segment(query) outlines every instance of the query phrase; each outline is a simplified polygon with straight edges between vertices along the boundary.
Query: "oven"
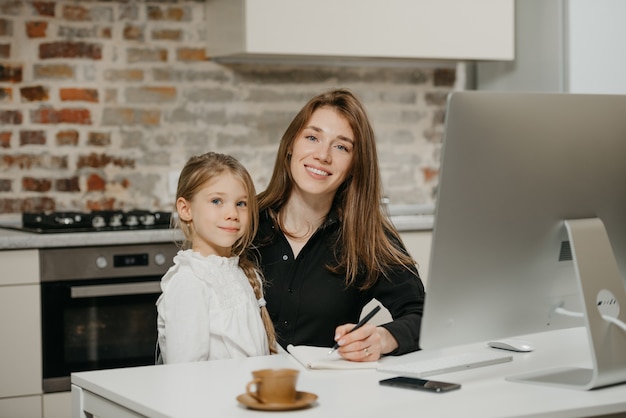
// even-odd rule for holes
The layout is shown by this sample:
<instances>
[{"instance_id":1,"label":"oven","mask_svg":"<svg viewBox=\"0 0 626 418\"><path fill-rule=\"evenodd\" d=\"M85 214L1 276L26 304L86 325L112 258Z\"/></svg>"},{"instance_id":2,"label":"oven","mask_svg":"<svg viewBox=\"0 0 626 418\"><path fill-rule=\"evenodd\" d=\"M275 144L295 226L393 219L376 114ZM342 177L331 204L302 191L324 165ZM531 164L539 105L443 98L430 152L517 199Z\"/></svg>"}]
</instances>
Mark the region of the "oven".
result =
<instances>
[{"instance_id":1,"label":"oven","mask_svg":"<svg viewBox=\"0 0 626 418\"><path fill-rule=\"evenodd\" d=\"M46 248L40 250L43 388L44 393L70 391L70 374L74 372L147 365L154 364L157 337L156 322L157 313L155 303L160 293L160 279L170 266L178 248L174 242L88 247Z\"/></svg>"}]
</instances>

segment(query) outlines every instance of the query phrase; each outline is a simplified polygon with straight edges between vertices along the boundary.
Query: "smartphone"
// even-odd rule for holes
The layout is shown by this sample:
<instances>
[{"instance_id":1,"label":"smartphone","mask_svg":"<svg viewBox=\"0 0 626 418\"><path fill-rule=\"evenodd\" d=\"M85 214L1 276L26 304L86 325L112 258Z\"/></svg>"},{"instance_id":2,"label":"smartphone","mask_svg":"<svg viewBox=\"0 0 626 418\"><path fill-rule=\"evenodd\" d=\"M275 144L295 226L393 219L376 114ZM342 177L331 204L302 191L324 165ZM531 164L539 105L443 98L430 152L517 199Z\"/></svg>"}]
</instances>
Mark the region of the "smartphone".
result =
<instances>
[{"instance_id":1,"label":"smartphone","mask_svg":"<svg viewBox=\"0 0 626 418\"><path fill-rule=\"evenodd\" d=\"M417 378L403 377L395 377L378 381L382 385L398 387L420 390L431 391L439 393L441 392L445 392L461 388L461 385L456 383L452 383L430 380L426 380Z\"/></svg>"}]
</instances>

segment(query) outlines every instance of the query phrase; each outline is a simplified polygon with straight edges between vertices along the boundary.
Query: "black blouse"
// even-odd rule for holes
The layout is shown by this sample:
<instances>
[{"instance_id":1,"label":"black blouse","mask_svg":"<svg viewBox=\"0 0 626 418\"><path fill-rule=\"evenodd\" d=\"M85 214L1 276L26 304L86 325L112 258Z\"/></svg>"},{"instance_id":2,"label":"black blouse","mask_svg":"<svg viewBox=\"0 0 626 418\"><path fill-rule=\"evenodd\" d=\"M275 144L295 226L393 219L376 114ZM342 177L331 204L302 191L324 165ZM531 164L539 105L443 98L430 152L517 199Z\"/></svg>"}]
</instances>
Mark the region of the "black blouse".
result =
<instances>
[{"instance_id":1,"label":"black blouse","mask_svg":"<svg viewBox=\"0 0 626 418\"><path fill-rule=\"evenodd\" d=\"M382 325L397 339L398 347L392 354L399 355L419 349L419 335L425 295L424 287L415 267L411 272L400 266L386 278L381 276L373 287L362 291L353 286L346 288L344 277L329 271L325 266L335 261L334 248L340 222L332 211L325 223L314 234L302 249L296 259L284 234L274 225L266 212L260 215L260 225L255 241L258 260L266 282L264 290L267 307L276 329L278 342L284 349L288 344L330 347L334 345L335 328L341 324L358 322L362 308L374 297L388 309L395 321Z\"/></svg>"}]
</instances>

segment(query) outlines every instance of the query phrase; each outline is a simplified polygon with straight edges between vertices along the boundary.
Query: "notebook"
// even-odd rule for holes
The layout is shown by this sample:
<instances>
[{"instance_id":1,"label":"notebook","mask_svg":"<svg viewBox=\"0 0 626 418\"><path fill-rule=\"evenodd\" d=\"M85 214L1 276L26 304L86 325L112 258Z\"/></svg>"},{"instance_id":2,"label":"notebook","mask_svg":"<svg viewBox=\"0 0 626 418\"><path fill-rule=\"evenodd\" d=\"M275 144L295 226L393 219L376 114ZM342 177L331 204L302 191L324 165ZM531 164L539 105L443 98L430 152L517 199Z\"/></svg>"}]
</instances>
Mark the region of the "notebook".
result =
<instances>
[{"instance_id":1,"label":"notebook","mask_svg":"<svg viewBox=\"0 0 626 418\"><path fill-rule=\"evenodd\" d=\"M378 368L379 371L392 373L404 376L411 377L422 378L434 375L459 371L512 361L513 357L509 354L505 354L486 350L480 350L429 359L423 359L399 363L383 365Z\"/></svg>"},{"instance_id":2,"label":"notebook","mask_svg":"<svg viewBox=\"0 0 626 418\"><path fill-rule=\"evenodd\" d=\"M299 362L307 369L376 369L382 364L377 361L371 362L356 362L343 359L336 351L329 355L330 347L322 347L306 346L302 345L296 346L289 344L286 350Z\"/></svg>"}]
</instances>

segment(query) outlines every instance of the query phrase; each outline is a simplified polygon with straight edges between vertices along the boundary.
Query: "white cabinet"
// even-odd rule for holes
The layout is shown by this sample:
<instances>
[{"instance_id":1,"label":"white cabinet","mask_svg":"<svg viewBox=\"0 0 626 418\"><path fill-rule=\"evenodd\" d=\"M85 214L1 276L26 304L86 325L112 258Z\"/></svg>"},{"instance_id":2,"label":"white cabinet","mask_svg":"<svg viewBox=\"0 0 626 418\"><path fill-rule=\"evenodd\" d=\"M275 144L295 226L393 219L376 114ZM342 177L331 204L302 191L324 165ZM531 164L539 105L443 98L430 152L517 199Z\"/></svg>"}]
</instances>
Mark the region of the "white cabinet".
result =
<instances>
[{"instance_id":1,"label":"white cabinet","mask_svg":"<svg viewBox=\"0 0 626 418\"><path fill-rule=\"evenodd\" d=\"M47 394L43 395L43 418L68 418L72 416L72 399L71 392L62 392L58 393Z\"/></svg>"},{"instance_id":2,"label":"white cabinet","mask_svg":"<svg viewBox=\"0 0 626 418\"><path fill-rule=\"evenodd\" d=\"M42 399L40 395L36 396L31 396L0 399L0 417L5 418L38 418L42 417Z\"/></svg>"},{"instance_id":3,"label":"white cabinet","mask_svg":"<svg viewBox=\"0 0 626 418\"><path fill-rule=\"evenodd\" d=\"M282 0L207 0L206 11L209 56L213 58L242 60L246 59L314 57L321 59L398 59L467 60L471 59L490 60L510 60L514 58L514 0L314 0L304 1Z\"/></svg>"},{"instance_id":4,"label":"white cabinet","mask_svg":"<svg viewBox=\"0 0 626 418\"><path fill-rule=\"evenodd\" d=\"M41 416L42 371L40 302L38 262L38 250L16 250L14 251L0 251L0 268L3 272L0 278L0 334L2 341L0 360L0 411L11 411L10 417L30 416Z\"/></svg>"}]
</instances>

